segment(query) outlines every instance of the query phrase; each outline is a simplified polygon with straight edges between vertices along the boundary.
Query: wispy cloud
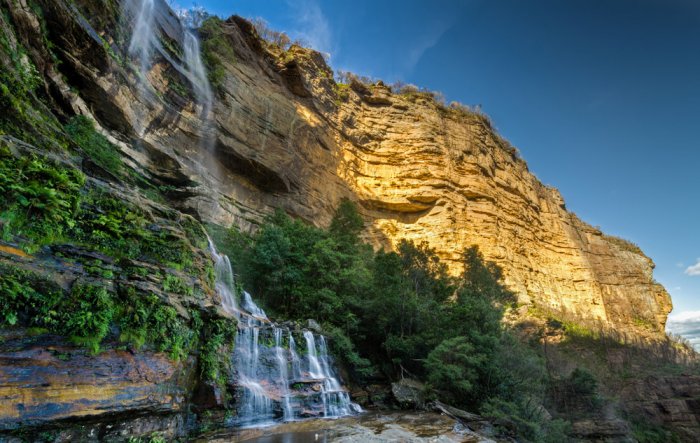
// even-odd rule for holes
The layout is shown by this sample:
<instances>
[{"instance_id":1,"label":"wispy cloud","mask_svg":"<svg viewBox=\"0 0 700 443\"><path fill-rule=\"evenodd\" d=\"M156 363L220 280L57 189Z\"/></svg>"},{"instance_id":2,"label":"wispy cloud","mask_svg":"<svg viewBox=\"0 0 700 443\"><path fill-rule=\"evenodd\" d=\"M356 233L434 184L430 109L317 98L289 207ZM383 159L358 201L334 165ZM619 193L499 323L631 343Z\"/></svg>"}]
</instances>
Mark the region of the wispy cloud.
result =
<instances>
[{"instance_id":1,"label":"wispy cloud","mask_svg":"<svg viewBox=\"0 0 700 443\"><path fill-rule=\"evenodd\" d=\"M700 311L683 311L685 312L673 313L669 316L667 323L667 329L668 331L688 339L695 349L700 351Z\"/></svg>"},{"instance_id":2,"label":"wispy cloud","mask_svg":"<svg viewBox=\"0 0 700 443\"><path fill-rule=\"evenodd\" d=\"M317 0L301 0L299 1L287 0L288 5L295 15L296 29L291 32L292 35L298 38L313 48L323 53L331 54L333 50L333 37L330 24L321 7Z\"/></svg>"},{"instance_id":3,"label":"wispy cloud","mask_svg":"<svg viewBox=\"0 0 700 443\"><path fill-rule=\"evenodd\" d=\"M690 276L700 276L700 257L697 261L697 263L686 268L685 273L686 274Z\"/></svg>"},{"instance_id":4,"label":"wispy cloud","mask_svg":"<svg viewBox=\"0 0 700 443\"><path fill-rule=\"evenodd\" d=\"M409 72L413 70L426 52L432 48L439 42L443 35L449 31L453 26L457 18L452 19L447 21L436 21L424 28L422 35L420 35L419 39L407 53L405 60L405 64L404 68Z\"/></svg>"}]
</instances>

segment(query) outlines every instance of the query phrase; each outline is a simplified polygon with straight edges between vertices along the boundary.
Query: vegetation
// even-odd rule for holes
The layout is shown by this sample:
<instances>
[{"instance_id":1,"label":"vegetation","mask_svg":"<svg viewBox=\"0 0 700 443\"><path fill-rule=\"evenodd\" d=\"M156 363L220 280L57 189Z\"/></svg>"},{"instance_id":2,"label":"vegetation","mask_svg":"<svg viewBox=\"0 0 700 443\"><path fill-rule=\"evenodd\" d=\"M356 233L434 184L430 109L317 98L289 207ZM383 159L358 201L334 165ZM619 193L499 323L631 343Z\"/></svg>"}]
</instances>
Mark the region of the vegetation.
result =
<instances>
[{"instance_id":1,"label":"vegetation","mask_svg":"<svg viewBox=\"0 0 700 443\"><path fill-rule=\"evenodd\" d=\"M201 23L199 29L199 33L201 41L201 50L204 63L206 65L210 84L216 89L221 91L223 81L225 76L224 59L230 63L235 60L235 55L232 45L228 40L224 32L224 24L222 20L215 16L207 16Z\"/></svg>"},{"instance_id":2,"label":"vegetation","mask_svg":"<svg viewBox=\"0 0 700 443\"><path fill-rule=\"evenodd\" d=\"M611 235L603 235L604 239L620 248L620 249L640 255L644 255L644 254L640 247L635 243L620 237L615 236Z\"/></svg>"},{"instance_id":3,"label":"vegetation","mask_svg":"<svg viewBox=\"0 0 700 443\"><path fill-rule=\"evenodd\" d=\"M73 117L64 127L67 133L71 138L82 150L89 159L102 168L117 177L121 176L123 171L123 166L120 154L118 148L110 143L104 136L95 130L93 122L86 116L81 115Z\"/></svg>"},{"instance_id":4,"label":"vegetation","mask_svg":"<svg viewBox=\"0 0 700 443\"><path fill-rule=\"evenodd\" d=\"M378 378L393 379L409 376L425 381L433 394L457 406L499 417L507 415L518 433L534 441L548 441L546 435L562 437L567 429L567 422L546 420L540 410L547 390L547 378L542 358L503 328L501 321L505 308L514 301L514 295L500 284L501 272L496 265L485 261L476 247L466 249L462 255L463 272L459 278L450 277L444 264L426 243L400 242L396 252L374 251L358 238L363 225L354 204L343 199L328 229L320 229L291 218L279 211L270 217L255 234L247 238L235 230L229 233L228 245L245 286L251 290L269 312L279 317L302 321L312 317L320 321L334 354L340 357L356 379L363 382Z\"/></svg>"},{"instance_id":5,"label":"vegetation","mask_svg":"<svg viewBox=\"0 0 700 443\"><path fill-rule=\"evenodd\" d=\"M4 196L0 203L0 227L2 231L2 238L7 241L13 236L23 237L29 240L26 249L33 250L39 246L57 241L64 237L74 224L74 215L78 208L80 199L79 192L85 182L83 174L77 170L31 153L24 155L15 155L8 144L0 141L0 192Z\"/></svg>"}]
</instances>

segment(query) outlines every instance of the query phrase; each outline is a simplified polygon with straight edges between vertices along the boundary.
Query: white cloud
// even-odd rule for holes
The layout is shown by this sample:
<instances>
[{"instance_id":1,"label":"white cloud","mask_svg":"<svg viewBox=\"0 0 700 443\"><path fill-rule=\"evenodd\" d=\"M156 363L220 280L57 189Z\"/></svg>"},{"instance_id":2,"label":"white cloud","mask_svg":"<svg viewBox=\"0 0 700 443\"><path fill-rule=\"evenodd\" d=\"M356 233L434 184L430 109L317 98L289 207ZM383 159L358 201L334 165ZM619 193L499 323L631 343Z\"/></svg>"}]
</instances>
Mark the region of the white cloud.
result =
<instances>
[{"instance_id":1,"label":"white cloud","mask_svg":"<svg viewBox=\"0 0 700 443\"><path fill-rule=\"evenodd\" d=\"M700 351L700 311L685 311L683 312L673 313L668 317L667 326L668 331L688 339L696 350Z\"/></svg>"},{"instance_id":2,"label":"white cloud","mask_svg":"<svg viewBox=\"0 0 700 443\"><path fill-rule=\"evenodd\" d=\"M700 276L700 257L697 261L697 263L693 265L688 267L685 271L685 275L686 274L690 276Z\"/></svg>"}]
</instances>

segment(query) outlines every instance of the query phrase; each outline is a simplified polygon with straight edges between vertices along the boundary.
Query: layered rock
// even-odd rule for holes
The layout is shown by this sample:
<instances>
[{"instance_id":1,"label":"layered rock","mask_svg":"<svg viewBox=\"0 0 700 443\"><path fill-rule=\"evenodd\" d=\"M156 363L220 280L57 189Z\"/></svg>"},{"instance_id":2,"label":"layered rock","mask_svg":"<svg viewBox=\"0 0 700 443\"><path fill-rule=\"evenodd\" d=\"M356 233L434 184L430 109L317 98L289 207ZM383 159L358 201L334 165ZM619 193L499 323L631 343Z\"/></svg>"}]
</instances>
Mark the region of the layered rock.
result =
<instances>
[{"instance_id":1,"label":"layered rock","mask_svg":"<svg viewBox=\"0 0 700 443\"><path fill-rule=\"evenodd\" d=\"M87 58L73 55L77 49L70 43L88 38L84 24L64 15L59 6L53 6L67 31L56 36L68 55L64 71L80 78L86 92L82 98L108 132L124 142L123 151L156 180L174 186L179 197L173 204L208 221L252 230L264 215L279 207L316 224L327 224L341 196L359 201L366 220L366 238L378 247L392 248L400 239L429 242L455 273L460 272L460 251L471 245L478 245L487 259L503 265L506 283L517 293L521 301L635 335L663 337L666 316L671 309L670 295L652 278L654 263L633 245L606 236L567 211L559 191L541 184L515 152L479 114L446 108L419 94L392 94L386 86L353 84L341 94L320 54L294 46L286 52L265 45L246 21L233 17L222 25L224 36L236 56L223 61L225 73L214 108L215 141L206 149L194 103L171 95L168 61L162 57L148 77L162 96L152 95L145 98L136 91L137 77L110 61L107 69L96 69ZM163 19L162 32L178 39ZM106 41L113 41L107 29L97 29ZM140 143L130 142L138 134ZM90 52L100 52L95 44Z\"/></svg>"},{"instance_id":2,"label":"layered rock","mask_svg":"<svg viewBox=\"0 0 700 443\"><path fill-rule=\"evenodd\" d=\"M121 18L123 4L108 1L102 9L89 0L33 0L42 10L41 17L24 1L2 0L3 11L20 32L17 36L43 81L39 92L51 113L64 120L75 113L90 116L118 150L127 166L153 186L165 189L163 203L130 193L107 173L88 163L82 168L106 182L122 199L152 212L178 210L208 222L250 230L277 207L317 225L327 225L341 197L358 202L366 222L364 236L377 247L391 248L402 238L430 244L455 274L459 272L461 250L477 244L486 258L503 266L506 284L518 294L521 302L636 336L661 338L671 302L666 290L652 279L653 262L631 244L605 235L568 212L558 191L540 183L514 149L499 137L484 116L464 109L441 106L425 94L395 93L380 83L337 85L321 54L295 46L285 51L261 41L248 21L234 17L220 24L221 41L233 55L221 58L223 75L217 85L213 113L202 117L190 83L173 65L181 63L183 29L163 0L156 0L156 29L162 45L145 77L126 54L130 22ZM14 403L0 409L0 423L6 430L20 423L37 425L77 417L89 419L158 414L169 417L177 435L191 382L184 365L152 351L138 354L112 349L96 358L51 337L0 348L0 395ZM147 276L129 283L156 294L185 318L189 310L214 312L219 301L206 287L198 300L166 292ZM37 263L9 245L0 245L0 258L55 272L55 255ZM30 374L46 374L45 382L26 383L19 368ZM80 268L53 273L60 279L71 273L84 277ZM158 272L174 273L163 264ZM78 372L65 372L78 363Z\"/></svg>"},{"instance_id":3,"label":"layered rock","mask_svg":"<svg viewBox=\"0 0 700 443\"><path fill-rule=\"evenodd\" d=\"M60 431L61 421L65 421L65 429L76 419L97 422L113 422L109 428L101 425L88 426L92 432L104 438L119 435L117 423L122 422L126 425L125 435L138 434L139 429L131 430L139 420L152 423L153 430L166 431L169 436L181 435L184 430L185 399L190 389L192 370L186 370L190 362L173 362L167 355L148 352L132 353L128 351L110 350L94 355L69 343L60 337L45 334L33 336L22 329L3 334L0 352L0 431L30 426L39 427L50 425L59 441L82 437L73 430Z\"/></svg>"}]
</instances>

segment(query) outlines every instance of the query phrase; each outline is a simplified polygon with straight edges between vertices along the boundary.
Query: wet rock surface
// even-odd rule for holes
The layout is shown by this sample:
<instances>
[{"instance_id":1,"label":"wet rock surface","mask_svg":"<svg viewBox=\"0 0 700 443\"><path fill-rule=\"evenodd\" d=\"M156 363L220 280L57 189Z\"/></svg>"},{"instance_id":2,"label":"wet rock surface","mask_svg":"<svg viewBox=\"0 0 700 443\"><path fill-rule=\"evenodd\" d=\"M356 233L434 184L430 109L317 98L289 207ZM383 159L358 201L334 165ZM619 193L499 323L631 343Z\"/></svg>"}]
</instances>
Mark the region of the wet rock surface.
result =
<instances>
[{"instance_id":1,"label":"wet rock surface","mask_svg":"<svg viewBox=\"0 0 700 443\"><path fill-rule=\"evenodd\" d=\"M192 362L175 363L164 354L145 352L133 352L108 349L94 356L84 349L76 347L60 337L53 335L31 335L22 330L3 333L0 342L0 431L9 431L21 426L39 428L49 425L56 430L76 424L75 420L84 420L88 429L91 421L113 422L108 428L118 428L120 422L133 420L141 416L142 426L160 428L164 420L170 422L163 430L172 428L174 434L183 433L184 400L188 394L191 375L186 366ZM76 431L60 431L69 437ZM95 432L103 426L95 426Z\"/></svg>"},{"instance_id":2,"label":"wet rock surface","mask_svg":"<svg viewBox=\"0 0 700 443\"><path fill-rule=\"evenodd\" d=\"M297 422L261 429L236 430L213 432L202 436L194 441L203 443L208 442L222 443L229 442L269 443L275 442L296 443L315 441L320 442L359 442L386 443L390 442L423 443L479 442L483 443L508 440L495 440L475 433L448 416L434 413L392 413L370 412L357 417L345 418L334 420L312 420Z\"/></svg>"}]
</instances>

